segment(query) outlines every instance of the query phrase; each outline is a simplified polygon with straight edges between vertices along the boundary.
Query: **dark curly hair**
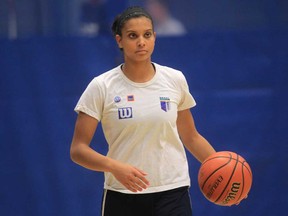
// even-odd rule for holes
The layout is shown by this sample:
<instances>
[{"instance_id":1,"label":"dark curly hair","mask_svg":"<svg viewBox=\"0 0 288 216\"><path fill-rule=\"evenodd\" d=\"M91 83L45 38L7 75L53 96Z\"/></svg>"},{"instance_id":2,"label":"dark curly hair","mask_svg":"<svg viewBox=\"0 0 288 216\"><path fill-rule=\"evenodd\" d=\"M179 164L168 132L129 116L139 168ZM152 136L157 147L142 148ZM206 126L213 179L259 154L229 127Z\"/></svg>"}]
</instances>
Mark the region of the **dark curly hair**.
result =
<instances>
[{"instance_id":1,"label":"dark curly hair","mask_svg":"<svg viewBox=\"0 0 288 216\"><path fill-rule=\"evenodd\" d=\"M153 24L153 20L150 14L141 7L137 6L131 6L133 7L129 7L124 11L120 14L116 16L112 25L112 29L111 27L114 36L118 35L122 36L122 29L126 21L132 18L142 17L143 16L151 20L152 26L154 26Z\"/></svg>"}]
</instances>

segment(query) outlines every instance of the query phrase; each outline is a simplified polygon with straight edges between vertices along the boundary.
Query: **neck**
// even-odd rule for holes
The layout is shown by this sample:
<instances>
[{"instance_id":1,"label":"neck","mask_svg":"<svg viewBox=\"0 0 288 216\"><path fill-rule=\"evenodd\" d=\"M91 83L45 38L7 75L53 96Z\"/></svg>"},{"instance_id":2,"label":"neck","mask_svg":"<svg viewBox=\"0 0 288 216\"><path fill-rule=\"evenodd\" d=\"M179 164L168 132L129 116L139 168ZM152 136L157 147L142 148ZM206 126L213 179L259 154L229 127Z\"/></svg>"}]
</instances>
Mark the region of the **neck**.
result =
<instances>
[{"instance_id":1,"label":"neck","mask_svg":"<svg viewBox=\"0 0 288 216\"><path fill-rule=\"evenodd\" d=\"M142 83L146 82L150 80L154 77L155 73L155 71L154 67L150 61L148 62L139 64L125 63L123 64L122 69L123 72L127 78L134 82Z\"/></svg>"}]
</instances>

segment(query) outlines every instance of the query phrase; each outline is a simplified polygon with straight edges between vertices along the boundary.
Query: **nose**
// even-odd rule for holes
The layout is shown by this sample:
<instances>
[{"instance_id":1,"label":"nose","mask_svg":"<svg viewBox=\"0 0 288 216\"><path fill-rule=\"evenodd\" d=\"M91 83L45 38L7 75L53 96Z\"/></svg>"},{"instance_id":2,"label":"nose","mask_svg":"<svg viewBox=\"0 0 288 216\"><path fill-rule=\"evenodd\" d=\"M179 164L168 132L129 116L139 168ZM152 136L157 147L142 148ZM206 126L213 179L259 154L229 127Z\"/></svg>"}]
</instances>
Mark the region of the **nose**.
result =
<instances>
[{"instance_id":1,"label":"nose","mask_svg":"<svg viewBox=\"0 0 288 216\"><path fill-rule=\"evenodd\" d=\"M138 45L140 47L144 47L145 45L145 38L142 36L140 36L138 40L137 46Z\"/></svg>"}]
</instances>

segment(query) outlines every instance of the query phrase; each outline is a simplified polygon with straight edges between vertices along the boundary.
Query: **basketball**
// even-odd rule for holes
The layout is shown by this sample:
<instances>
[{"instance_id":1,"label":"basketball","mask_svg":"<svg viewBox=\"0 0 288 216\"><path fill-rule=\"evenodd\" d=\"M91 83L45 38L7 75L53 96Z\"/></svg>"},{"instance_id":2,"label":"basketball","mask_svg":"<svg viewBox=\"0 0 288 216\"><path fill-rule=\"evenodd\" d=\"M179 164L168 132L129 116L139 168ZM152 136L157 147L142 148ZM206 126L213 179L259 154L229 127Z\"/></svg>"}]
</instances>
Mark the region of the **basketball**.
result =
<instances>
[{"instance_id":1,"label":"basketball","mask_svg":"<svg viewBox=\"0 0 288 216\"><path fill-rule=\"evenodd\" d=\"M252 183L252 172L249 165L244 158L237 154L233 152L227 151L220 151L222 152L217 152L208 157L202 164L199 170L198 177L198 181L199 187L204 196L211 202L218 205L225 206L230 206L238 203L242 200L247 197L251 187Z\"/></svg>"}]
</instances>

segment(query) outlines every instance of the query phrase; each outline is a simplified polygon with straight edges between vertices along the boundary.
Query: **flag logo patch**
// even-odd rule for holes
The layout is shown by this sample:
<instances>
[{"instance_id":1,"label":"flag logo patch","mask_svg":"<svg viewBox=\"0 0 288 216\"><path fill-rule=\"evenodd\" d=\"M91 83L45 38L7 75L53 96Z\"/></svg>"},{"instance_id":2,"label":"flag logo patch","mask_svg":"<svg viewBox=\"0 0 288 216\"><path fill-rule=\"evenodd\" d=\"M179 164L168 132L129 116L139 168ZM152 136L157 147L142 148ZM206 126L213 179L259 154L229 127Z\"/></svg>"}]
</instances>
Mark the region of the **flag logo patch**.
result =
<instances>
[{"instance_id":1,"label":"flag logo patch","mask_svg":"<svg viewBox=\"0 0 288 216\"><path fill-rule=\"evenodd\" d=\"M127 101L131 101L130 102L134 101L134 95L128 95L127 97Z\"/></svg>"},{"instance_id":2,"label":"flag logo patch","mask_svg":"<svg viewBox=\"0 0 288 216\"><path fill-rule=\"evenodd\" d=\"M170 110L170 98L168 97L160 97L160 105L162 110L166 112Z\"/></svg>"}]
</instances>

